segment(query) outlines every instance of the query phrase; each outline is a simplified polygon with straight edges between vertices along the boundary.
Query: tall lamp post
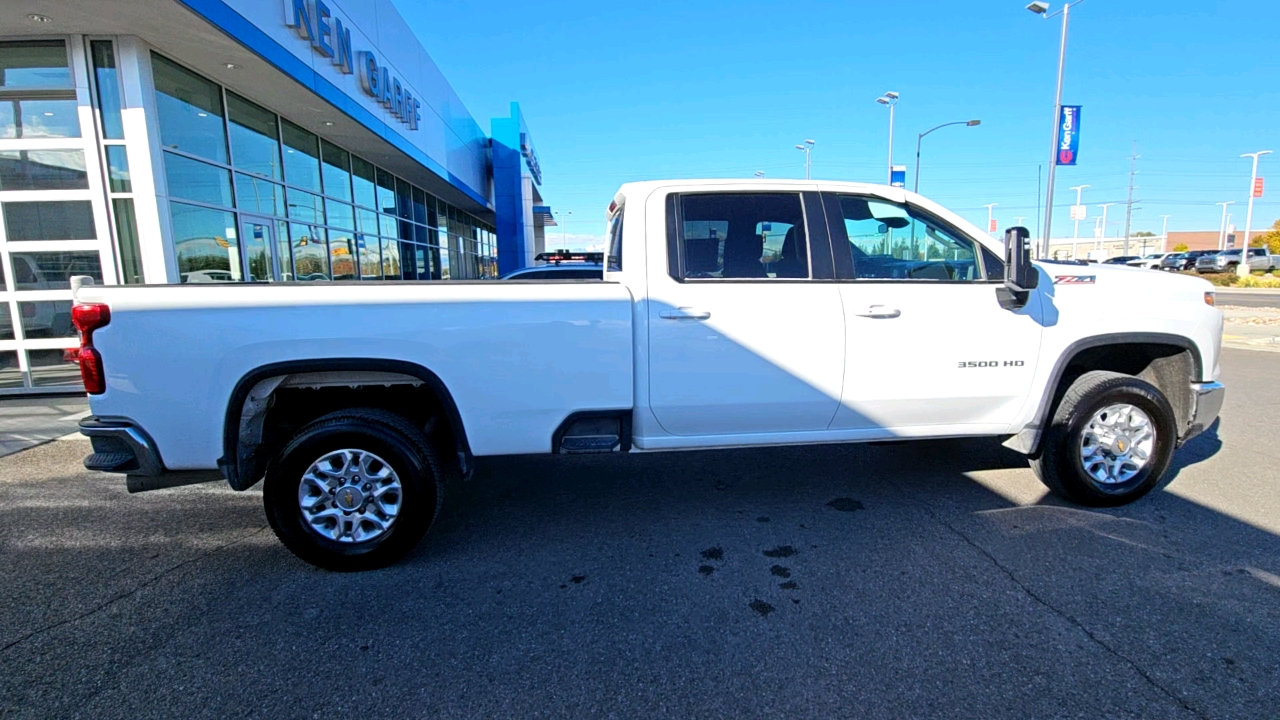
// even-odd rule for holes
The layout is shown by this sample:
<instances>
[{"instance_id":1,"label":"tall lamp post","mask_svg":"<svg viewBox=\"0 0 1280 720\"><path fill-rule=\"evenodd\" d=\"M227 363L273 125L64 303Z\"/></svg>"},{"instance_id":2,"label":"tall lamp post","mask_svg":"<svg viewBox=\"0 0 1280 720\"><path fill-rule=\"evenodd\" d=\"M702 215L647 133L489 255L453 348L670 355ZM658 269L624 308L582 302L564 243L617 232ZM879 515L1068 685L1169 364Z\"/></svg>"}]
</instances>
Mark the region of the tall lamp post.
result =
<instances>
[{"instance_id":1,"label":"tall lamp post","mask_svg":"<svg viewBox=\"0 0 1280 720\"><path fill-rule=\"evenodd\" d=\"M805 154L805 179L810 180L810 156L812 147L815 145L815 141L811 139L806 139L803 143L795 145L795 148L804 152ZM763 176L762 172L759 176Z\"/></svg>"},{"instance_id":2,"label":"tall lamp post","mask_svg":"<svg viewBox=\"0 0 1280 720\"><path fill-rule=\"evenodd\" d=\"M1226 249L1226 240L1228 216L1227 210L1229 205L1234 204L1234 201L1215 203L1222 206L1222 217L1218 242L1218 251Z\"/></svg>"},{"instance_id":3,"label":"tall lamp post","mask_svg":"<svg viewBox=\"0 0 1280 720\"><path fill-rule=\"evenodd\" d=\"M1101 232L1099 238L1101 242L1095 241L1095 249L1102 249L1105 245L1107 222L1106 218L1108 208L1117 203L1105 203L1098 206L1102 208L1101 225Z\"/></svg>"},{"instance_id":4,"label":"tall lamp post","mask_svg":"<svg viewBox=\"0 0 1280 720\"><path fill-rule=\"evenodd\" d=\"M1245 237L1243 245L1242 258L1237 268L1238 277L1248 277L1251 273L1251 267L1249 263L1249 249L1254 198L1261 193L1256 190L1258 161L1260 156L1270 154L1271 150L1265 150L1252 153L1244 153L1240 157L1252 157L1252 175L1249 187L1248 207L1246 217Z\"/></svg>"},{"instance_id":5,"label":"tall lamp post","mask_svg":"<svg viewBox=\"0 0 1280 720\"><path fill-rule=\"evenodd\" d=\"M1048 19L1060 14L1062 18L1061 34L1051 138L1051 153L1047 185L1045 225L1042 256L1047 256L1051 234L1056 167L1058 156L1058 126L1062 103L1062 92L1069 19L1069 8L1084 1L1067 2L1059 12L1048 13L1050 7L1048 3L1038 0L1026 6L1029 11L1041 15Z\"/></svg>"},{"instance_id":6,"label":"tall lamp post","mask_svg":"<svg viewBox=\"0 0 1280 720\"><path fill-rule=\"evenodd\" d=\"M1074 209L1073 216L1074 224L1072 248L1072 259L1076 259L1078 252L1078 239L1079 223L1082 218L1074 217ZM1077 196L1076 207L1082 207L1082 190L1092 186L1085 184L1069 188L1077 192Z\"/></svg>"},{"instance_id":7,"label":"tall lamp post","mask_svg":"<svg viewBox=\"0 0 1280 720\"><path fill-rule=\"evenodd\" d=\"M877 98L876 102L889 107L889 127L887 184L892 184L893 158L894 111L899 98L899 93L892 90Z\"/></svg>"},{"instance_id":8,"label":"tall lamp post","mask_svg":"<svg viewBox=\"0 0 1280 720\"><path fill-rule=\"evenodd\" d=\"M921 161L921 144L923 137L935 131L945 127L956 125L977 126L982 123L978 118L966 121L956 121L941 124L922 133L918 134L916 154L915 174L913 192L918 193L919 187L919 180ZM890 150L890 170L892 170L892 153Z\"/></svg>"}]
</instances>

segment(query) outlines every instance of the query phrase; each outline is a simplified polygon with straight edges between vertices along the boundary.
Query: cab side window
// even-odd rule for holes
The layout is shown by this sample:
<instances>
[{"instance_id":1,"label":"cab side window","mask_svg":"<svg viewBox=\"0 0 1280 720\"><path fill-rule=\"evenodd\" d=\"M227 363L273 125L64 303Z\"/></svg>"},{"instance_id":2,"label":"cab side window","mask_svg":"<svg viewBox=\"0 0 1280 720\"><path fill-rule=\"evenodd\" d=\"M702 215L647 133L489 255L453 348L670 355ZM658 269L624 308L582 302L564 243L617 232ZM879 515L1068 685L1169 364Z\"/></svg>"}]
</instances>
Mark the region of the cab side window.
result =
<instances>
[{"instance_id":1,"label":"cab side window","mask_svg":"<svg viewBox=\"0 0 1280 720\"><path fill-rule=\"evenodd\" d=\"M975 282L983 280L984 273L976 243L912 207L872 197L841 195L838 199L847 242L838 242L833 238L833 248L838 255L836 262L843 279L864 279L918 281Z\"/></svg>"},{"instance_id":2,"label":"cab side window","mask_svg":"<svg viewBox=\"0 0 1280 720\"><path fill-rule=\"evenodd\" d=\"M677 244L681 259L678 279L703 280L736 279L801 279L810 277L803 209L799 193L721 193L679 196L672 210L676 211L675 222L670 223L677 234Z\"/></svg>"}]
</instances>

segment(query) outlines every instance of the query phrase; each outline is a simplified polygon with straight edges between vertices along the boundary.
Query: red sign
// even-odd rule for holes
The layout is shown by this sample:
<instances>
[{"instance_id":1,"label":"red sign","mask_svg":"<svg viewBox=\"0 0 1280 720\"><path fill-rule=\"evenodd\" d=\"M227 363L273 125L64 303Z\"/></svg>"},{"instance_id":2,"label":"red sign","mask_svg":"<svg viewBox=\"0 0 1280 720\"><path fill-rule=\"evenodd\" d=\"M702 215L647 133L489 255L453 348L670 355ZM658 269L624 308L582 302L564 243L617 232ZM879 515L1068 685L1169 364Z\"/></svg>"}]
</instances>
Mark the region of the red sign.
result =
<instances>
[{"instance_id":1,"label":"red sign","mask_svg":"<svg viewBox=\"0 0 1280 720\"><path fill-rule=\"evenodd\" d=\"M997 222L994 218L989 221L989 232L993 233L997 231L997 226L998 228Z\"/></svg>"},{"instance_id":2,"label":"red sign","mask_svg":"<svg viewBox=\"0 0 1280 720\"><path fill-rule=\"evenodd\" d=\"M1255 178L1252 194L1252 197L1257 198L1263 197L1264 183L1264 178L1260 177Z\"/></svg>"}]
</instances>

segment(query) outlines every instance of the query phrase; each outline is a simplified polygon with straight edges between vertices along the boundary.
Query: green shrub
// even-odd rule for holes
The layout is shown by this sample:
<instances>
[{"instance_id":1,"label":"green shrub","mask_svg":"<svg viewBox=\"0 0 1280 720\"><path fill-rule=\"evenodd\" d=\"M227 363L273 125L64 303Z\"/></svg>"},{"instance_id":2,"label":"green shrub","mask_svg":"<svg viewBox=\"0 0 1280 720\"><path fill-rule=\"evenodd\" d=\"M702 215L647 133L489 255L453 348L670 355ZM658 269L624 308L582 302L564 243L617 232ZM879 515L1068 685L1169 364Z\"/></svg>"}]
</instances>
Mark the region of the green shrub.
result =
<instances>
[{"instance_id":1,"label":"green shrub","mask_svg":"<svg viewBox=\"0 0 1280 720\"><path fill-rule=\"evenodd\" d=\"M1272 276L1252 276L1242 278L1238 278L1237 287L1246 288L1280 288L1280 278Z\"/></svg>"}]
</instances>

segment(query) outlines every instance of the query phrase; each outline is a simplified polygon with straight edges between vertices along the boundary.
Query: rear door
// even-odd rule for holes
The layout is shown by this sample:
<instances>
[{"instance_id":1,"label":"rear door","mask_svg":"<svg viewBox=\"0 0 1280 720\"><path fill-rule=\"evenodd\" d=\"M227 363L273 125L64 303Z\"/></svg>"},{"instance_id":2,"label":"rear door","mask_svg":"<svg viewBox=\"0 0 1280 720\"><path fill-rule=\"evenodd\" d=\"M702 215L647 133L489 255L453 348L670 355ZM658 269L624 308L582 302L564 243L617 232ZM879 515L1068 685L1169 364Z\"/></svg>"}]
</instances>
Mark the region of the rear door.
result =
<instances>
[{"instance_id":1,"label":"rear door","mask_svg":"<svg viewBox=\"0 0 1280 720\"><path fill-rule=\"evenodd\" d=\"M846 364L841 406L832 429L877 429L912 434L937 434L922 428L947 426L959 433L997 432L1014 420L1030 389L1041 337L1038 301L1014 313L999 307L995 292L1004 272L997 257L956 227L901 199L849 194L824 194L832 241L833 259L846 320Z\"/></svg>"},{"instance_id":2,"label":"rear door","mask_svg":"<svg viewBox=\"0 0 1280 720\"><path fill-rule=\"evenodd\" d=\"M832 281L828 248L815 269L809 245L815 231L823 244L828 242L818 193L784 192L699 192L666 196L667 264L657 252L648 267L649 403L656 420L665 432L680 436L734 436L826 430L837 410L844 369L844 323L839 291Z\"/></svg>"}]
</instances>

